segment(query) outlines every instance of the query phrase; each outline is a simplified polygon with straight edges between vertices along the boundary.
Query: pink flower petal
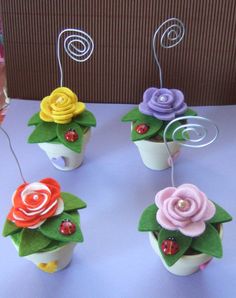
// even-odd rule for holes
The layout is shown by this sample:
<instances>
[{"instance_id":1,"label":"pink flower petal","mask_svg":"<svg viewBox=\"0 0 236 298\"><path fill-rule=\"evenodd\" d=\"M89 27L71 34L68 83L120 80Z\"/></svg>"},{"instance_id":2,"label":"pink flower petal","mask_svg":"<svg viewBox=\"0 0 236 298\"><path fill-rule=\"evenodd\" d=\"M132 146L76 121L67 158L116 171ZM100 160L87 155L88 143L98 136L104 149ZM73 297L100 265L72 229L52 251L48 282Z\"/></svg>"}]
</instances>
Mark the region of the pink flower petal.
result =
<instances>
[{"instance_id":1,"label":"pink flower petal","mask_svg":"<svg viewBox=\"0 0 236 298\"><path fill-rule=\"evenodd\" d=\"M201 199L201 204L199 209L196 215L192 217L192 221L195 222L199 221L200 220L204 219L204 215L207 210L208 199L204 193L200 191L199 192L199 196Z\"/></svg>"},{"instance_id":2,"label":"pink flower petal","mask_svg":"<svg viewBox=\"0 0 236 298\"><path fill-rule=\"evenodd\" d=\"M184 184L180 186L179 186L176 191L173 195L184 199L191 198L191 200L195 200L195 201L197 204L197 208L201 208L200 207L202 204L202 196L200 194L200 190L195 187L191 187L193 186L190 184Z\"/></svg>"},{"instance_id":3,"label":"pink flower petal","mask_svg":"<svg viewBox=\"0 0 236 298\"><path fill-rule=\"evenodd\" d=\"M179 216L171 209L174 207L172 206L176 204L172 202L176 202L178 199L179 198L174 198L172 197L165 201L164 202L162 209L163 214L164 214L169 221L176 227L176 229L180 227L184 227L190 223L190 220Z\"/></svg>"},{"instance_id":4,"label":"pink flower petal","mask_svg":"<svg viewBox=\"0 0 236 298\"><path fill-rule=\"evenodd\" d=\"M155 198L155 202L158 208L161 208L163 206L163 202L167 199L175 192L176 188L174 187L168 187L162 190L157 193Z\"/></svg>"},{"instance_id":5,"label":"pink flower petal","mask_svg":"<svg viewBox=\"0 0 236 298\"><path fill-rule=\"evenodd\" d=\"M162 210L159 209L157 212L156 217L158 223L164 228L170 230L177 230L177 226L176 228L166 217L162 211Z\"/></svg>"},{"instance_id":6,"label":"pink flower petal","mask_svg":"<svg viewBox=\"0 0 236 298\"><path fill-rule=\"evenodd\" d=\"M200 235L204 232L206 227L205 222L201 221L197 221L199 222L194 222L182 228L179 228L180 232L186 236L192 237L196 237Z\"/></svg>"},{"instance_id":7,"label":"pink flower petal","mask_svg":"<svg viewBox=\"0 0 236 298\"><path fill-rule=\"evenodd\" d=\"M203 218L204 221L206 221L212 218L214 215L216 211L216 208L214 204L209 199L207 203L207 208Z\"/></svg>"}]
</instances>

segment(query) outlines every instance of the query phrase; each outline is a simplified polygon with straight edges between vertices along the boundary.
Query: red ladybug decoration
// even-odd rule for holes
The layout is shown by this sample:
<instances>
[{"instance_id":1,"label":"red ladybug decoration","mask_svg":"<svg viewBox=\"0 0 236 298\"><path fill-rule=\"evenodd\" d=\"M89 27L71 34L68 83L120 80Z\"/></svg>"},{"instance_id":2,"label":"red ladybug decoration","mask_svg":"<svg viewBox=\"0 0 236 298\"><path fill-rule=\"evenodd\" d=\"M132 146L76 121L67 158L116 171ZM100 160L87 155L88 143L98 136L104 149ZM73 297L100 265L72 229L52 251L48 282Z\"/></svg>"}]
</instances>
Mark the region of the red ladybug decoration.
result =
<instances>
[{"instance_id":1,"label":"red ladybug decoration","mask_svg":"<svg viewBox=\"0 0 236 298\"><path fill-rule=\"evenodd\" d=\"M149 126L147 124L143 123L144 124L140 124L135 127L135 131L139 134L144 134L149 130Z\"/></svg>"},{"instance_id":2,"label":"red ladybug decoration","mask_svg":"<svg viewBox=\"0 0 236 298\"><path fill-rule=\"evenodd\" d=\"M168 239L164 240L163 241L161 245L161 248L164 254L167 255L172 255L176 254L179 250L179 245L174 237L169 237Z\"/></svg>"},{"instance_id":3,"label":"red ladybug decoration","mask_svg":"<svg viewBox=\"0 0 236 298\"><path fill-rule=\"evenodd\" d=\"M68 219L64 219L66 220L63 220L59 228L59 232L64 235L71 235L75 233L76 231L76 225Z\"/></svg>"},{"instance_id":4,"label":"red ladybug decoration","mask_svg":"<svg viewBox=\"0 0 236 298\"><path fill-rule=\"evenodd\" d=\"M74 130L76 129L69 129L65 134L65 139L69 142L74 142L78 139L78 135L76 131Z\"/></svg>"}]
</instances>

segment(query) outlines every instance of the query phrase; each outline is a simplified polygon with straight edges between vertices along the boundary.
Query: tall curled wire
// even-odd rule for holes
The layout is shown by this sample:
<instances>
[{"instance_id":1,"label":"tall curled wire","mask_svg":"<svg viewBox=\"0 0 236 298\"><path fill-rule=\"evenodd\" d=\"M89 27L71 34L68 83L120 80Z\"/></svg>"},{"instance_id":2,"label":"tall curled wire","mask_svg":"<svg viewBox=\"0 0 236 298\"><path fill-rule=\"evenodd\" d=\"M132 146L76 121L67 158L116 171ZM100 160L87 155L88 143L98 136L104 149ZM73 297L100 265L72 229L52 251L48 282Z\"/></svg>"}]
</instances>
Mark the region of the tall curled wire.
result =
<instances>
[{"instance_id":1,"label":"tall curled wire","mask_svg":"<svg viewBox=\"0 0 236 298\"><path fill-rule=\"evenodd\" d=\"M77 62L84 62L88 60L92 54L94 50L94 43L92 38L85 31L77 29L69 28L61 31L58 36L57 45L57 58L59 67L60 75L60 86L63 86L63 72L60 55L60 42L63 35L69 33L73 33L69 35L67 35L64 39L63 46L66 53L71 59Z\"/></svg>"},{"instance_id":2,"label":"tall curled wire","mask_svg":"<svg viewBox=\"0 0 236 298\"><path fill-rule=\"evenodd\" d=\"M185 32L185 28L183 22L176 18L170 18L165 21L158 27L153 36L152 43L153 52L156 63L158 68L159 74L160 84L160 88L164 87L163 86L163 79L161 66L158 57L156 48L156 40L159 33L161 34L160 41L160 43L161 47L166 48L170 48L174 47L179 44L182 40L184 36Z\"/></svg>"},{"instance_id":3,"label":"tall curled wire","mask_svg":"<svg viewBox=\"0 0 236 298\"><path fill-rule=\"evenodd\" d=\"M215 123L211 120L207 118L198 116L182 116L175 119L168 123L164 130L163 137L166 148L168 152L171 168L171 182L173 187L175 187L174 174L174 163L168 143L166 137L167 132L170 128L172 124L181 121L192 120L199 121L196 123L186 123L181 125L174 129L172 133L172 137L173 141L180 144L180 145L185 147L200 148L207 146L213 143L217 138L219 134L219 130ZM183 141L179 141L176 137L180 135ZM209 131L211 128L211 136Z\"/></svg>"},{"instance_id":4,"label":"tall curled wire","mask_svg":"<svg viewBox=\"0 0 236 298\"><path fill-rule=\"evenodd\" d=\"M5 129L4 130L0 124L0 130L3 132L7 139L9 144L9 147L11 151L12 155L13 155L18 167L20 175L24 183L26 183L26 181L24 177L20 163L12 146L11 140L9 135L8 134Z\"/></svg>"}]
</instances>

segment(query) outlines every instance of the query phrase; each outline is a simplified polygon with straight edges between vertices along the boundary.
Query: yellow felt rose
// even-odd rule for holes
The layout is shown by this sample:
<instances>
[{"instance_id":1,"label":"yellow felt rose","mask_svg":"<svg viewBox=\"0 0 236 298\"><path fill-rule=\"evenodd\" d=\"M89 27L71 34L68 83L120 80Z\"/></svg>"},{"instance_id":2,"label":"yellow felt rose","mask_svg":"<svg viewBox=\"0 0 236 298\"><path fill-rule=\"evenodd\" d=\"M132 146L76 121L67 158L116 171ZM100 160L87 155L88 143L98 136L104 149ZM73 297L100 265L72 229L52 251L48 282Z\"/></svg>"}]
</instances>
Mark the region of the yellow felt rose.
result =
<instances>
[{"instance_id":1,"label":"yellow felt rose","mask_svg":"<svg viewBox=\"0 0 236 298\"><path fill-rule=\"evenodd\" d=\"M78 99L75 93L68 88L64 87L59 87L53 91L50 95L44 98L41 102L40 107L41 109L40 114L40 118L44 121L49 122L53 122L61 124L65 124L71 122L72 118L82 113L85 109L85 104L82 102L78 102Z\"/></svg>"}]
</instances>

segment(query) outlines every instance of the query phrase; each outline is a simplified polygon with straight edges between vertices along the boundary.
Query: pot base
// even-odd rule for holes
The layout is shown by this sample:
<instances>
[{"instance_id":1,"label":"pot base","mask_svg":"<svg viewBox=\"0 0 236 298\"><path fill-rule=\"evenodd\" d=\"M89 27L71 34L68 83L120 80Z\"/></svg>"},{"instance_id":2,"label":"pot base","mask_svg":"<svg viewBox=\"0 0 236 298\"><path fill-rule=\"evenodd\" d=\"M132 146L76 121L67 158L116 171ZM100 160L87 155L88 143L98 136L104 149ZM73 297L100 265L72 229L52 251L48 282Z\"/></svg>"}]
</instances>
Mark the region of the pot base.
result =
<instances>
[{"instance_id":1,"label":"pot base","mask_svg":"<svg viewBox=\"0 0 236 298\"><path fill-rule=\"evenodd\" d=\"M170 167L169 160L169 155L166 148L165 143L157 142L146 140L139 140L141 141L136 141L134 142L136 146L137 146L142 160L146 167L153 170L162 170L166 169ZM175 142L168 142L168 145L172 156L176 156L180 149L180 144L179 144Z\"/></svg>"},{"instance_id":2,"label":"pot base","mask_svg":"<svg viewBox=\"0 0 236 298\"><path fill-rule=\"evenodd\" d=\"M164 258L163 258L159 248L158 242L155 236L152 232L149 232L149 237L150 243L156 254L158 254L163 264L168 271L173 274L180 276L185 276L190 275L200 270L203 270L212 259L212 256L206 255L208 254L201 253L194 255L185 255L180 258L174 265L170 266L168 266L165 262ZM221 239L222 239L223 233L223 228L221 224L219 234Z\"/></svg>"}]
</instances>

